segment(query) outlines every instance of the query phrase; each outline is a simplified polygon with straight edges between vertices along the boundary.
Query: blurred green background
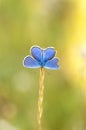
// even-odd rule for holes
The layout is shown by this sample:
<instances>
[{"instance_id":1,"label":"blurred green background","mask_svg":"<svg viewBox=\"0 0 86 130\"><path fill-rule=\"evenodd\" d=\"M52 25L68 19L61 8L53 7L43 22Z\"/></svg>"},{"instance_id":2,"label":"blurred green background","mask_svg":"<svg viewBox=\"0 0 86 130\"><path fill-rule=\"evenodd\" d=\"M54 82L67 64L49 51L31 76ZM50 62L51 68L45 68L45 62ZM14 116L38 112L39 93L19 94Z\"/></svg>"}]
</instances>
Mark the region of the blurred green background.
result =
<instances>
[{"instance_id":1,"label":"blurred green background","mask_svg":"<svg viewBox=\"0 0 86 130\"><path fill-rule=\"evenodd\" d=\"M36 45L40 46L44 48L51 46L54 46L57 51L57 55L60 59L60 63L61 69L57 71L46 70L45 79L45 83L44 100L43 104L44 108L42 122L42 130L86 130L86 69L86 0L0 0L0 130L37 130L37 108L39 85L39 69L27 69L23 67L22 62L25 56L29 54L29 50L31 46Z\"/></svg>"}]
</instances>

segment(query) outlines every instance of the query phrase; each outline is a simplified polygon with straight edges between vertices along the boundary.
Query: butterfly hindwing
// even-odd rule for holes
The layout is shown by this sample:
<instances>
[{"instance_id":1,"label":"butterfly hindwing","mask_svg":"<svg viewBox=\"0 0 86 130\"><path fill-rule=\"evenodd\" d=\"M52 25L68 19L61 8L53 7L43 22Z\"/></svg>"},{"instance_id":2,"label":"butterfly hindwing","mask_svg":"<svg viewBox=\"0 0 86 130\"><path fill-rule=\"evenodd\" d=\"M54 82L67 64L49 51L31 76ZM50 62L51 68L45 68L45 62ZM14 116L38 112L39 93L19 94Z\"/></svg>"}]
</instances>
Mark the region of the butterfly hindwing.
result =
<instances>
[{"instance_id":1,"label":"butterfly hindwing","mask_svg":"<svg viewBox=\"0 0 86 130\"><path fill-rule=\"evenodd\" d=\"M59 69L59 65L57 64L59 60L58 58L54 58L50 60L45 63L44 68L55 70Z\"/></svg>"},{"instance_id":2,"label":"butterfly hindwing","mask_svg":"<svg viewBox=\"0 0 86 130\"><path fill-rule=\"evenodd\" d=\"M43 61L46 62L49 60L50 60L55 56L56 52L53 47L49 47L45 49L43 55Z\"/></svg>"},{"instance_id":3,"label":"butterfly hindwing","mask_svg":"<svg viewBox=\"0 0 86 130\"><path fill-rule=\"evenodd\" d=\"M26 56L23 61L23 65L27 68L40 68L40 66L39 62L35 60L32 56Z\"/></svg>"},{"instance_id":4,"label":"butterfly hindwing","mask_svg":"<svg viewBox=\"0 0 86 130\"><path fill-rule=\"evenodd\" d=\"M42 60L42 55L43 51L40 47L36 46L33 46L31 49L31 54L37 61L41 62Z\"/></svg>"}]
</instances>

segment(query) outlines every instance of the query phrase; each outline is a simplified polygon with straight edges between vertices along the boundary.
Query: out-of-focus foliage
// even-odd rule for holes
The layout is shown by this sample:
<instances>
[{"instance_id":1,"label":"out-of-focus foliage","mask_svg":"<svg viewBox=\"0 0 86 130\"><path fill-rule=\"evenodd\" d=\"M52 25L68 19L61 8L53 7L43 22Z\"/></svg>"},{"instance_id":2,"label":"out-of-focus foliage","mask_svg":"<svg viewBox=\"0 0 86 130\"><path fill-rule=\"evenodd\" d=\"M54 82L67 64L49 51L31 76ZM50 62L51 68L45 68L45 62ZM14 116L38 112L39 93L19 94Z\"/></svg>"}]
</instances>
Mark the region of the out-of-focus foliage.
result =
<instances>
[{"instance_id":1,"label":"out-of-focus foliage","mask_svg":"<svg viewBox=\"0 0 86 130\"><path fill-rule=\"evenodd\" d=\"M86 128L86 82L86 6L86 0L40 0L42 1L36 0L0 0L0 130L37 130L37 106L39 83L39 69L35 69L33 70L24 68L22 65L22 61L25 56L29 54L29 50L32 45L38 45L42 47L54 46L57 51L57 55L60 59L61 70L57 71L52 71L46 70L45 81L44 106L44 110L43 114L42 123L43 130L85 130Z\"/></svg>"}]
</instances>

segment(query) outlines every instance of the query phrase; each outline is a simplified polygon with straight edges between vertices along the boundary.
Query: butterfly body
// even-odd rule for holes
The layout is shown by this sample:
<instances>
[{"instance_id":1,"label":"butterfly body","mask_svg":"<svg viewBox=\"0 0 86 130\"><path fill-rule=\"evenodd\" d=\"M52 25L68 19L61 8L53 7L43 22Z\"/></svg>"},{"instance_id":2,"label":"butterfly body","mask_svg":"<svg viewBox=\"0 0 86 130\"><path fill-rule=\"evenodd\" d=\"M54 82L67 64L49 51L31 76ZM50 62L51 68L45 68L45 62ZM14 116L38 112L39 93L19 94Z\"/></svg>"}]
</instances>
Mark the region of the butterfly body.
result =
<instances>
[{"instance_id":1,"label":"butterfly body","mask_svg":"<svg viewBox=\"0 0 86 130\"><path fill-rule=\"evenodd\" d=\"M35 46L31 47L31 48L30 52L31 50L31 55L26 56L23 61L23 65L27 68L44 68L51 69L55 70L59 68L59 65L57 64L59 60L59 59L55 57L56 53L55 49L53 47L49 47L45 49L43 49L38 46Z\"/></svg>"}]
</instances>

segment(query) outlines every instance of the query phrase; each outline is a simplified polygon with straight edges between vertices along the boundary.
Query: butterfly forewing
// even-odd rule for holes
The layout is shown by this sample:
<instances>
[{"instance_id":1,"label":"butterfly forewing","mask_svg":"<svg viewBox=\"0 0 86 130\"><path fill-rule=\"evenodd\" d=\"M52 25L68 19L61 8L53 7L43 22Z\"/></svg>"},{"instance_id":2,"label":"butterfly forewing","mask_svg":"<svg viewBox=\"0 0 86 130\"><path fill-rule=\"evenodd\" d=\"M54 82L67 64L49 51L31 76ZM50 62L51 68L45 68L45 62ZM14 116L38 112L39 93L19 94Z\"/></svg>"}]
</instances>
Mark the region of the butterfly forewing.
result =
<instances>
[{"instance_id":1,"label":"butterfly forewing","mask_svg":"<svg viewBox=\"0 0 86 130\"><path fill-rule=\"evenodd\" d=\"M55 56L56 52L53 47L49 47L45 49L43 55L43 61L46 62L49 60L50 60Z\"/></svg>"},{"instance_id":2,"label":"butterfly forewing","mask_svg":"<svg viewBox=\"0 0 86 130\"><path fill-rule=\"evenodd\" d=\"M36 46L33 46L31 49L31 55L39 62L43 61L42 60L42 55L43 51L40 47Z\"/></svg>"}]
</instances>

